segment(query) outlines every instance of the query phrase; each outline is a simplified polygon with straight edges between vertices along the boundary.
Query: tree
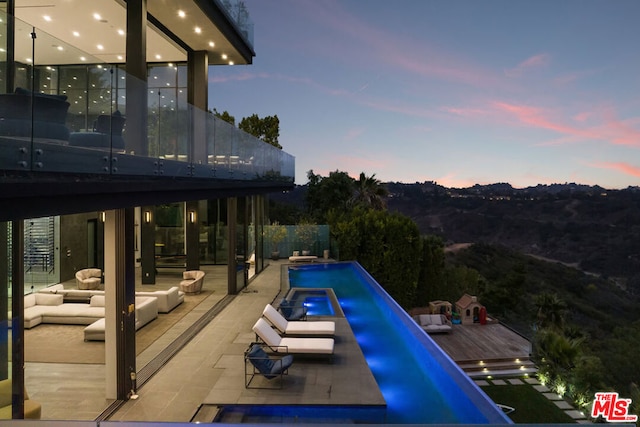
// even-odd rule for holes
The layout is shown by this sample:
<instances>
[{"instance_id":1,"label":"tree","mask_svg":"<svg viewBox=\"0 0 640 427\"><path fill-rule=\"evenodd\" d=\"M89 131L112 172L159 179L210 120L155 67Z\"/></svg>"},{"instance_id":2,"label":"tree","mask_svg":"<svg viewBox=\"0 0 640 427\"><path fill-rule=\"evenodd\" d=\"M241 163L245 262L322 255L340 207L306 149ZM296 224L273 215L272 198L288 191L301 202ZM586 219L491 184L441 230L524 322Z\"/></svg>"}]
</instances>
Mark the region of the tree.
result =
<instances>
[{"instance_id":1,"label":"tree","mask_svg":"<svg viewBox=\"0 0 640 427\"><path fill-rule=\"evenodd\" d=\"M422 252L422 258L420 266L420 274L418 284L417 283L415 306L420 307L426 306L429 301L437 299L445 299L444 294L446 292L445 271L445 262L444 243L440 237L431 235L423 237Z\"/></svg>"},{"instance_id":2,"label":"tree","mask_svg":"<svg viewBox=\"0 0 640 427\"><path fill-rule=\"evenodd\" d=\"M239 124L239 129L240 129L262 140L263 141L280 149L283 147L278 143L279 133L279 119L277 115L260 118L256 113L250 116L242 119Z\"/></svg>"},{"instance_id":3,"label":"tree","mask_svg":"<svg viewBox=\"0 0 640 427\"><path fill-rule=\"evenodd\" d=\"M226 110L221 113L219 113L214 107L213 112L214 115L222 120L227 122L235 126L235 117L229 114Z\"/></svg>"},{"instance_id":4,"label":"tree","mask_svg":"<svg viewBox=\"0 0 640 427\"><path fill-rule=\"evenodd\" d=\"M399 304L407 309L411 307L415 298L415 292L420 271L419 266L422 250L422 242L417 225L409 218L400 214L360 207L346 211L340 216L336 215L330 223L331 231L336 238L341 260L357 260L394 299Z\"/></svg>"},{"instance_id":5,"label":"tree","mask_svg":"<svg viewBox=\"0 0 640 427\"><path fill-rule=\"evenodd\" d=\"M386 198L388 195L388 189L376 178L374 173L369 177L366 176L364 172L361 172L359 179L354 182L354 192L350 201L352 204L356 205L360 204L377 210L382 210L386 209Z\"/></svg>"},{"instance_id":6,"label":"tree","mask_svg":"<svg viewBox=\"0 0 640 427\"><path fill-rule=\"evenodd\" d=\"M547 328L562 331L564 327L564 315L567 309L566 303L555 294L545 292L535 296L534 302L536 309L536 318L535 323L537 329L543 329Z\"/></svg>"},{"instance_id":7,"label":"tree","mask_svg":"<svg viewBox=\"0 0 640 427\"><path fill-rule=\"evenodd\" d=\"M332 210L339 214L347 211L348 203L353 194L354 180L346 172L336 171L330 173L328 177L324 177L314 174L313 169L306 173L309 180L306 198L307 212L317 223L326 223Z\"/></svg>"}]
</instances>

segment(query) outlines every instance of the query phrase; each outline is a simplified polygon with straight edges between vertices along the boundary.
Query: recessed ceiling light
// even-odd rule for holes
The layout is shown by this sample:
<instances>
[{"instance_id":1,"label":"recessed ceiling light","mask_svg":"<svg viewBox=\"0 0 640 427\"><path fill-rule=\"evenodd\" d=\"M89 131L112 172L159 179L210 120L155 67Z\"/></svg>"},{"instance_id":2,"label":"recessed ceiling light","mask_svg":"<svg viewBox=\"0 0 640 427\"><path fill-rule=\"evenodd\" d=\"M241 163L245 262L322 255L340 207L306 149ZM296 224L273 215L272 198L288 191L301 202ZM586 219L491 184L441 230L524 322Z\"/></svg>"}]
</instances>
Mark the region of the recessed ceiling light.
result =
<instances>
[{"instance_id":1,"label":"recessed ceiling light","mask_svg":"<svg viewBox=\"0 0 640 427\"><path fill-rule=\"evenodd\" d=\"M186 17L186 13L182 10L178 10L178 16L182 18L185 18Z\"/></svg>"},{"instance_id":2,"label":"recessed ceiling light","mask_svg":"<svg viewBox=\"0 0 640 427\"><path fill-rule=\"evenodd\" d=\"M78 31L74 31L72 32L73 36L78 37L80 36L80 33Z\"/></svg>"},{"instance_id":3,"label":"recessed ceiling light","mask_svg":"<svg viewBox=\"0 0 640 427\"><path fill-rule=\"evenodd\" d=\"M59 51L63 51L63 47L61 46L57 46L57 48Z\"/></svg>"},{"instance_id":4,"label":"recessed ceiling light","mask_svg":"<svg viewBox=\"0 0 640 427\"><path fill-rule=\"evenodd\" d=\"M97 47L97 49L102 50L104 49L103 45L99 44L95 47Z\"/></svg>"},{"instance_id":5,"label":"recessed ceiling light","mask_svg":"<svg viewBox=\"0 0 640 427\"><path fill-rule=\"evenodd\" d=\"M155 57L156 59L160 60L161 59L161 55L160 54L156 54Z\"/></svg>"},{"instance_id":6,"label":"recessed ceiling light","mask_svg":"<svg viewBox=\"0 0 640 427\"><path fill-rule=\"evenodd\" d=\"M194 29L195 33L200 34L202 32L201 28L196 26Z\"/></svg>"},{"instance_id":7,"label":"recessed ceiling light","mask_svg":"<svg viewBox=\"0 0 640 427\"><path fill-rule=\"evenodd\" d=\"M228 65L229 64L230 65L234 65L234 62L233 61L229 61Z\"/></svg>"},{"instance_id":8,"label":"recessed ceiling light","mask_svg":"<svg viewBox=\"0 0 640 427\"><path fill-rule=\"evenodd\" d=\"M95 20L101 20L102 18L100 14L96 13L94 13L93 16Z\"/></svg>"},{"instance_id":9,"label":"recessed ceiling light","mask_svg":"<svg viewBox=\"0 0 640 427\"><path fill-rule=\"evenodd\" d=\"M52 21L52 18L48 15L44 15L43 18L45 21L50 22Z\"/></svg>"},{"instance_id":10,"label":"recessed ceiling light","mask_svg":"<svg viewBox=\"0 0 640 427\"><path fill-rule=\"evenodd\" d=\"M30 58L26 58L26 61L30 63L32 62L32 59Z\"/></svg>"},{"instance_id":11,"label":"recessed ceiling light","mask_svg":"<svg viewBox=\"0 0 640 427\"><path fill-rule=\"evenodd\" d=\"M82 56L80 58L81 61L86 61L86 57Z\"/></svg>"},{"instance_id":12,"label":"recessed ceiling light","mask_svg":"<svg viewBox=\"0 0 640 427\"><path fill-rule=\"evenodd\" d=\"M125 58L121 55L118 55L117 58L118 60L122 60Z\"/></svg>"},{"instance_id":13,"label":"recessed ceiling light","mask_svg":"<svg viewBox=\"0 0 640 427\"><path fill-rule=\"evenodd\" d=\"M223 60L225 60L229 57L225 54L222 54L221 56Z\"/></svg>"},{"instance_id":14,"label":"recessed ceiling light","mask_svg":"<svg viewBox=\"0 0 640 427\"><path fill-rule=\"evenodd\" d=\"M210 41L209 44L210 47L214 47L215 45L216 44L212 41Z\"/></svg>"},{"instance_id":15,"label":"recessed ceiling light","mask_svg":"<svg viewBox=\"0 0 640 427\"><path fill-rule=\"evenodd\" d=\"M118 29L117 31L119 35L123 36L125 35L125 31L121 29Z\"/></svg>"}]
</instances>

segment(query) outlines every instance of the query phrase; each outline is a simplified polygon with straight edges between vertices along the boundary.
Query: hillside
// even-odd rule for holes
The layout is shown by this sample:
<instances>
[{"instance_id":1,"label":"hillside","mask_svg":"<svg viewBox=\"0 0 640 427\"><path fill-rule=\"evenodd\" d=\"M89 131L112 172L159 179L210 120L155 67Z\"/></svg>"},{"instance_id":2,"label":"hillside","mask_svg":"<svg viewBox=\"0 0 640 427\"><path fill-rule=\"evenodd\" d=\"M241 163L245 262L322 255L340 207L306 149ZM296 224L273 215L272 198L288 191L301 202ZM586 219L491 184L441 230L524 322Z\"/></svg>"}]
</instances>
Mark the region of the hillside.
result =
<instances>
[{"instance_id":1,"label":"hillside","mask_svg":"<svg viewBox=\"0 0 640 427\"><path fill-rule=\"evenodd\" d=\"M399 212L412 218L418 225L422 233L440 235L447 243L480 242L503 245L519 252L565 263L595 274L614 279L633 294L640 294L640 191L636 188L613 191L600 188L570 185L560 186L541 186L518 190L506 184L487 186L477 186L465 189L448 189L429 182L421 184L387 184L391 194L388 203L389 210Z\"/></svg>"}]
</instances>

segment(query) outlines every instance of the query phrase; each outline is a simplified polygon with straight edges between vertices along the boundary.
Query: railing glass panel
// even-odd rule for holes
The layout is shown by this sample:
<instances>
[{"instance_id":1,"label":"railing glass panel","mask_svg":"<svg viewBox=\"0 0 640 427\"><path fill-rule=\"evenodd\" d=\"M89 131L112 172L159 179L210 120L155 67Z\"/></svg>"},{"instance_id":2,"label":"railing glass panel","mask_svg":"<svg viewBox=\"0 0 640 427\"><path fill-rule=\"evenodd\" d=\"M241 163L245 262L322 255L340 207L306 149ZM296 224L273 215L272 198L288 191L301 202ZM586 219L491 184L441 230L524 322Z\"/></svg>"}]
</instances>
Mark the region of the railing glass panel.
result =
<instances>
[{"instance_id":1,"label":"railing glass panel","mask_svg":"<svg viewBox=\"0 0 640 427\"><path fill-rule=\"evenodd\" d=\"M150 65L148 81L143 82L127 74L121 65L107 64L42 31L16 19L16 33L15 62L15 92L0 96L0 170L13 170L128 175L186 177L231 180L280 180L293 183L293 157L203 110L187 103L187 64ZM7 31L6 17L2 18L0 30Z\"/></svg>"}]
</instances>

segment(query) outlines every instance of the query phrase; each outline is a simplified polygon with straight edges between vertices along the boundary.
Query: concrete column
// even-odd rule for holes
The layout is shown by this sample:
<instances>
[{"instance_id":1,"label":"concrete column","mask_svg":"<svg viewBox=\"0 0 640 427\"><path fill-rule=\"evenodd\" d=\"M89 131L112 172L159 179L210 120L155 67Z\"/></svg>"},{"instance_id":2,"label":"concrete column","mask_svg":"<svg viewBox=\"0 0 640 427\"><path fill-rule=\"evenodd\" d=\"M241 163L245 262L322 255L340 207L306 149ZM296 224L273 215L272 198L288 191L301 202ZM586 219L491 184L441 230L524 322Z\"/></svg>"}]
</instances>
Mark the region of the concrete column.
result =
<instances>
[{"instance_id":1,"label":"concrete column","mask_svg":"<svg viewBox=\"0 0 640 427\"><path fill-rule=\"evenodd\" d=\"M131 391L135 389L136 366L135 361L135 271L134 248L134 208L126 208L117 210L107 211L105 215L105 325L106 399L128 399Z\"/></svg>"},{"instance_id":2,"label":"concrete column","mask_svg":"<svg viewBox=\"0 0 640 427\"><path fill-rule=\"evenodd\" d=\"M188 70L187 99L189 104L193 106L192 116L191 137L191 156L190 161L197 164L207 164L207 134L206 121L208 114L208 52L204 51L196 51L188 53Z\"/></svg>"},{"instance_id":3,"label":"concrete column","mask_svg":"<svg viewBox=\"0 0 640 427\"><path fill-rule=\"evenodd\" d=\"M155 284L156 267L155 266L155 224L156 218L154 206L144 206L141 208L140 229L140 234L141 266L142 284Z\"/></svg>"},{"instance_id":4,"label":"concrete column","mask_svg":"<svg viewBox=\"0 0 640 427\"><path fill-rule=\"evenodd\" d=\"M186 270L198 270L200 267L200 253L199 230L199 225L200 221L199 216L199 201L187 201L185 204L185 231L186 253Z\"/></svg>"},{"instance_id":5,"label":"concrete column","mask_svg":"<svg viewBox=\"0 0 640 427\"><path fill-rule=\"evenodd\" d=\"M24 302L24 224L22 220L17 220L12 222L12 294L12 312L15 318L12 324L11 332L12 350L12 419L20 419L24 418L24 326L23 322Z\"/></svg>"},{"instance_id":6,"label":"concrete column","mask_svg":"<svg viewBox=\"0 0 640 427\"><path fill-rule=\"evenodd\" d=\"M228 294L233 295L237 294L238 290L236 268L236 251L237 241L236 237L237 219L237 210L238 202L237 198L227 198L227 225L228 261Z\"/></svg>"},{"instance_id":7,"label":"concrete column","mask_svg":"<svg viewBox=\"0 0 640 427\"><path fill-rule=\"evenodd\" d=\"M147 0L127 0L126 5L127 14L126 33L126 106L127 127L126 136L126 151L144 156L148 156L147 129L147 85L146 40L147 18Z\"/></svg>"}]
</instances>

